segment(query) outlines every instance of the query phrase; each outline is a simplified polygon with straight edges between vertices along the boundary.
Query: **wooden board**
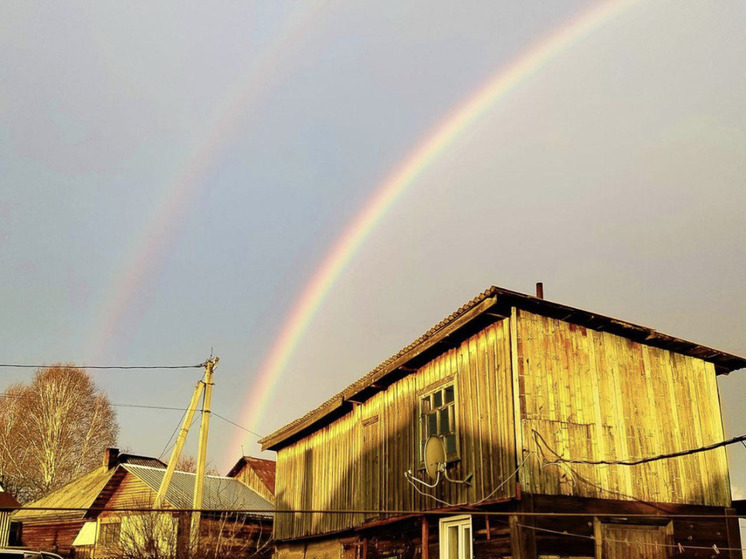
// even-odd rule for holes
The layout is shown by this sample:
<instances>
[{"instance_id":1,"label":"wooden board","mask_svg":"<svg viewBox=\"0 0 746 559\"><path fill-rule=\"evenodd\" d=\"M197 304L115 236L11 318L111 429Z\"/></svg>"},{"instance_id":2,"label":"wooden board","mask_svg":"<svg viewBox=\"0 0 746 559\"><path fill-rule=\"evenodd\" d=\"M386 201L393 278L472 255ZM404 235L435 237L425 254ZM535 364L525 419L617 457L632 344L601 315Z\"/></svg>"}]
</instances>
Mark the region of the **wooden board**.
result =
<instances>
[{"instance_id":1,"label":"wooden board","mask_svg":"<svg viewBox=\"0 0 746 559\"><path fill-rule=\"evenodd\" d=\"M650 501L721 506L730 506L730 498L725 450L721 448L694 455L653 462L637 466L555 465L542 468L541 464L556 460L555 452L564 458L587 461L633 459L696 448L723 440L724 435L713 365L699 359L648 346L605 332L601 332L519 310L517 324L518 372L525 408L522 418L522 438L538 458L529 461L522 479L524 490L532 493L610 499L638 499ZM546 441L537 442L536 432Z\"/></svg>"},{"instance_id":2,"label":"wooden board","mask_svg":"<svg viewBox=\"0 0 746 559\"><path fill-rule=\"evenodd\" d=\"M403 511L429 510L449 504L473 503L483 499L500 500L515 495L515 479L506 480L515 469L515 452L509 321L503 320L488 327L427 363L416 372L397 381L333 423L280 450L277 457L276 505L280 509ZM419 436L419 402L422 394L448 383L453 383L457 395L456 418L460 459L449 467L449 477L463 480L470 472L475 476L472 487L444 482L434 489L412 485L403 474L410 469L421 479L427 479L420 467L418 456ZM275 538L284 539L342 530L382 516L381 511L364 514L278 514L275 521Z\"/></svg>"}]
</instances>

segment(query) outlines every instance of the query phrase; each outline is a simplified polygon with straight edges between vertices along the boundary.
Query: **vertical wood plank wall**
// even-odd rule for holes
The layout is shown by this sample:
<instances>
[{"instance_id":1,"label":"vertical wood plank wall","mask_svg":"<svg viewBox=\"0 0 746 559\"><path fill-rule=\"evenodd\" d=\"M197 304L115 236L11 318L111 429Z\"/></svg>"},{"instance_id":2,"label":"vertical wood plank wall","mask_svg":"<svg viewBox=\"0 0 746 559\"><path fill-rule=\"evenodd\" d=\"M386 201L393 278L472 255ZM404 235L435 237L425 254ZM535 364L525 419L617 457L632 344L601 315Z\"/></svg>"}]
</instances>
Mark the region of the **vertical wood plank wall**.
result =
<instances>
[{"instance_id":1,"label":"vertical wood plank wall","mask_svg":"<svg viewBox=\"0 0 746 559\"><path fill-rule=\"evenodd\" d=\"M524 451L534 453L519 474L525 492L613 499L638 499L662 502L730 506L730 493L725 449L721 448L697 454L635 466L605 466L583 465L540 467L541 451L548 462L554 458L551 452L535 439L534 430L542 435L548 446L565 458L585 460L614 460L644 457L694 448L724 440L714 366L708 362L637 343L609 333L599 332L524 311L518 311L517 333L518 371L522 393L520 399Z\"/></svg>"},{"instance_id":2,"label":"vertical wood plank wall","mask_svg":"<svg viewBox=\"0 0 746 559\"><path fill-rule=\"evenodd\" d=\"M10 532L10 523L11 511L0 511L0 547L4 547L9 544Z\"/></svg>"},{"instance_id":3,"label":"vertical wood plank wall","mask_svg":"<svg viewBox=\"0 0 746 559\"><path fill-rule=\"evenodd\" d=\"M495 499L507 498L515 495L515 478L493 492L515 470L515 452L509 321L505 319L486 328L425 365L415 373L396 382L330 425L278 451L276 501L278 510L397 510L402 511L434 509L444 505L434 499L418 494L403 475L406 470L414 470L421 479L426 479L425 473L417 470L419 395L440 384L455 381L460 459L449 471L451 478L462 479L469 473L475 474L472 487L442 483L435 489L419 488L440 500L453 504L473 502L486 498ZM340 530L358 525L379 514L300 514L277 514L275 518L275 538L282 539Z\"/></svg>"},{"instance_id":4,"label":"vertical wood plank wall","mask_svg":"<svg viewBox=\"0 0 746 559\"><path fill-rule=\"evenodd\" d=\"M240 481L255 491L270 502L274 503L274 496L264 482L250 466L245 465L236 477Z\"/></svg>"},{"instance_id":5,"label":"vertical wood plank wall","mask_svg":"<svg viewBox=\"0 0 746 559\"><path fill-rule=\"evenodd\" d=\"M107 508L120 509L125 509L129 507L150 507L155 499L155 492L144 482L128 471L106 504ZM101 513L101 517L113 516L116 517L122 516L122 512L110 512L106 511ZM168 503L163 506L168 508Z\"/></svg>"},{"instance_id":6,"label":"vertical wood plank wall","mask_svg":"<svg viewBox=\"0 0 746 559\"><path fill-rule=\"evenodd\" d=\"M22 530L22 546L36 550L52 550L62 555L70 554L72 543L86 521L82 520L71 520L63 522L24 523Z\"/></svg>"}]
</instances>

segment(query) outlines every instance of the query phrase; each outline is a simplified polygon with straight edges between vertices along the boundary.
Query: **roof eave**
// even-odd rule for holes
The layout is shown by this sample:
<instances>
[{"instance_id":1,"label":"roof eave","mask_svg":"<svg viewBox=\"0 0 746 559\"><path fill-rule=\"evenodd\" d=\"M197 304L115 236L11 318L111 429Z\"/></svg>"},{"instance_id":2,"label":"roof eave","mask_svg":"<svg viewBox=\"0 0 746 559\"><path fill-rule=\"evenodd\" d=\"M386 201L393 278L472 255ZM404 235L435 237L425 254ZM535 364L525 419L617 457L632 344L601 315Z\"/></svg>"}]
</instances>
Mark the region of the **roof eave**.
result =
<instances>
[{"instance_id":1,"label":"roof eave","mask_svg":"<svg viewBox=\"0 0 746 559\"><path fill-rule=\"evenodd\" d=\"M263 450L278 450L307 435L351 411L353 407L403 377L413 373L421 364L417 359L439 350L440 353L454 346L464 333L470 335L475 323L482 329L489 323L508 317L512 307L572 323L598 331L604 331L655 347L681 353L713 363L717 374L727 374L735 370L746 368L746 358L741 357L661 333L651 328L498 287L493 286L465 305L394 356L314 410L259 441Z\"/></svg>"}]
</instances>

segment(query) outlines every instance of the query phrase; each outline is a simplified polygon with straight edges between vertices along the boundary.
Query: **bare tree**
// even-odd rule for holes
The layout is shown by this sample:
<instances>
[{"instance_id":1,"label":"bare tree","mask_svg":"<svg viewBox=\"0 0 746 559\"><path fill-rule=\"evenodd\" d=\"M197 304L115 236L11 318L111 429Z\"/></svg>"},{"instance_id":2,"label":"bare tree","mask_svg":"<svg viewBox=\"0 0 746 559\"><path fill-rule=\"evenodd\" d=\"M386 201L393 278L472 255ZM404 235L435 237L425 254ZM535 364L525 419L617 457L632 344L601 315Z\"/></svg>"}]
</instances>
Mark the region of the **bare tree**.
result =
<instances>
[{"instance_id":1,"label":"bare tree","mask_svg":"<svg viewBox=\"0 0 746 559\"><path fill-rule=\"evenodd\" d=\"M100 547L106 556L120 559L268 559L273 553L274 547L271 537L271 521L253 520L246 515L227 512L206 514L200 524L200 535L199 542L189 542L190 516L185 513L176 513L151 512L134 515L123 514L118 518L119 534L118 544Z\"/></svg>"},{"instance_id":2,"label":"bare tree","mask_svg":"<svg viewBox=\"0 0 746 559\"><path fill-rule=\"evenodd\" d=\"M2 394L0 409L0 473L21 502L28 502L39 498L99 466L103 450L115 443L118 427L115 414L107 397L98 390L85 371L70 365L57 364L37 371L30 385L13 385Z\"/></svg>"},{"instance_id":3,"label":"bare tree","mask_svg":"<svg viewBox=\"0 0 746 559\"><path fill-rule=\"evenodd\" d=\"M177 461L175 469L179 471L191 473L196 473L197 469L197 459L190 455L181 454ZM219 475L218 471L210 461L207 461L205 475Z\"/></svg>"},{"instance_id":4,"label":"bare tree","mask_svg":"<svg viewBox=\"0 0 746 559\"><path fill-rule=\"evenodd\" d=\"M176 470L185 472L194 473L196 472L197 460L193 456L189 455L182 454L180 455L175 468Z\"/></svg>"},{"instance_id":5,"label":"bare tree","mask_svg":"<svg viewBox=\"0 0 746 559\"><path fill-rule=\"evenodd\" d=\"M192 541L191 535L191 513L184 511L158 511L130 513L122 512L102 519L102 526L114 522L119 529L115 530L118 539L116 544L99 541L102 556L119 559L269 559L274 553L274 543L271 538L272 528L272 518L235 512L244 505L226 488L219 486L214 497L228 510L203 512L199 525L199 537ZM143 510L152 507L152 502L139 495L132 502L132 508Z\"/></svg>"}]
</instances>

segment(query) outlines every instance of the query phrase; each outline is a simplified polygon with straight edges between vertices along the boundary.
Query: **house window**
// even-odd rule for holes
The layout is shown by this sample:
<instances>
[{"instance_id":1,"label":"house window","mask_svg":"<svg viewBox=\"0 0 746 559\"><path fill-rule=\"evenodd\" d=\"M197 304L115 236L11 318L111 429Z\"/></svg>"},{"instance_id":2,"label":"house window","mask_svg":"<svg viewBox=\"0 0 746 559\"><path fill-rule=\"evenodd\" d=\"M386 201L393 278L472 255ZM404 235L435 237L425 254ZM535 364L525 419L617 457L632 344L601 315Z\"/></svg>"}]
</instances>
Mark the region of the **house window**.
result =
<instances>
[{"instance_id":1,"label":"house window","mask_svg":"<svg viewBox=\"0 0 746 559\"><path fill-rule=\"evenodd\" d=\"M471 529L472 523L471 516L467 515L441 519L439 535L440 559L472 559L473 555L472 544L472 536Z\"/></svg>"},{"instance_id":2,"label":"house window","mask_svg":"<svg viewBox=\"0 0 746 559\"><path fill-rule=\"evenodd\" d=\"M117 522L113 523L104 523L100 524L98 543L105 546L117 545L119 544L121 523Z\"/></svg>"},{"instance_id":3,"label":"house window","mask_svg":"<svg viewBox=\"0 0 746 559\"><path fill-rule=\"evenodd\" d=\"M424 394L420 397L419 444L419 456L420 466L424 468L424 452L425 444L431 436L437 436L442 439L447 461L454 461L459 459L459 453L456 420L455 383L447 384Z\"/></svg>"}]
</instances>

